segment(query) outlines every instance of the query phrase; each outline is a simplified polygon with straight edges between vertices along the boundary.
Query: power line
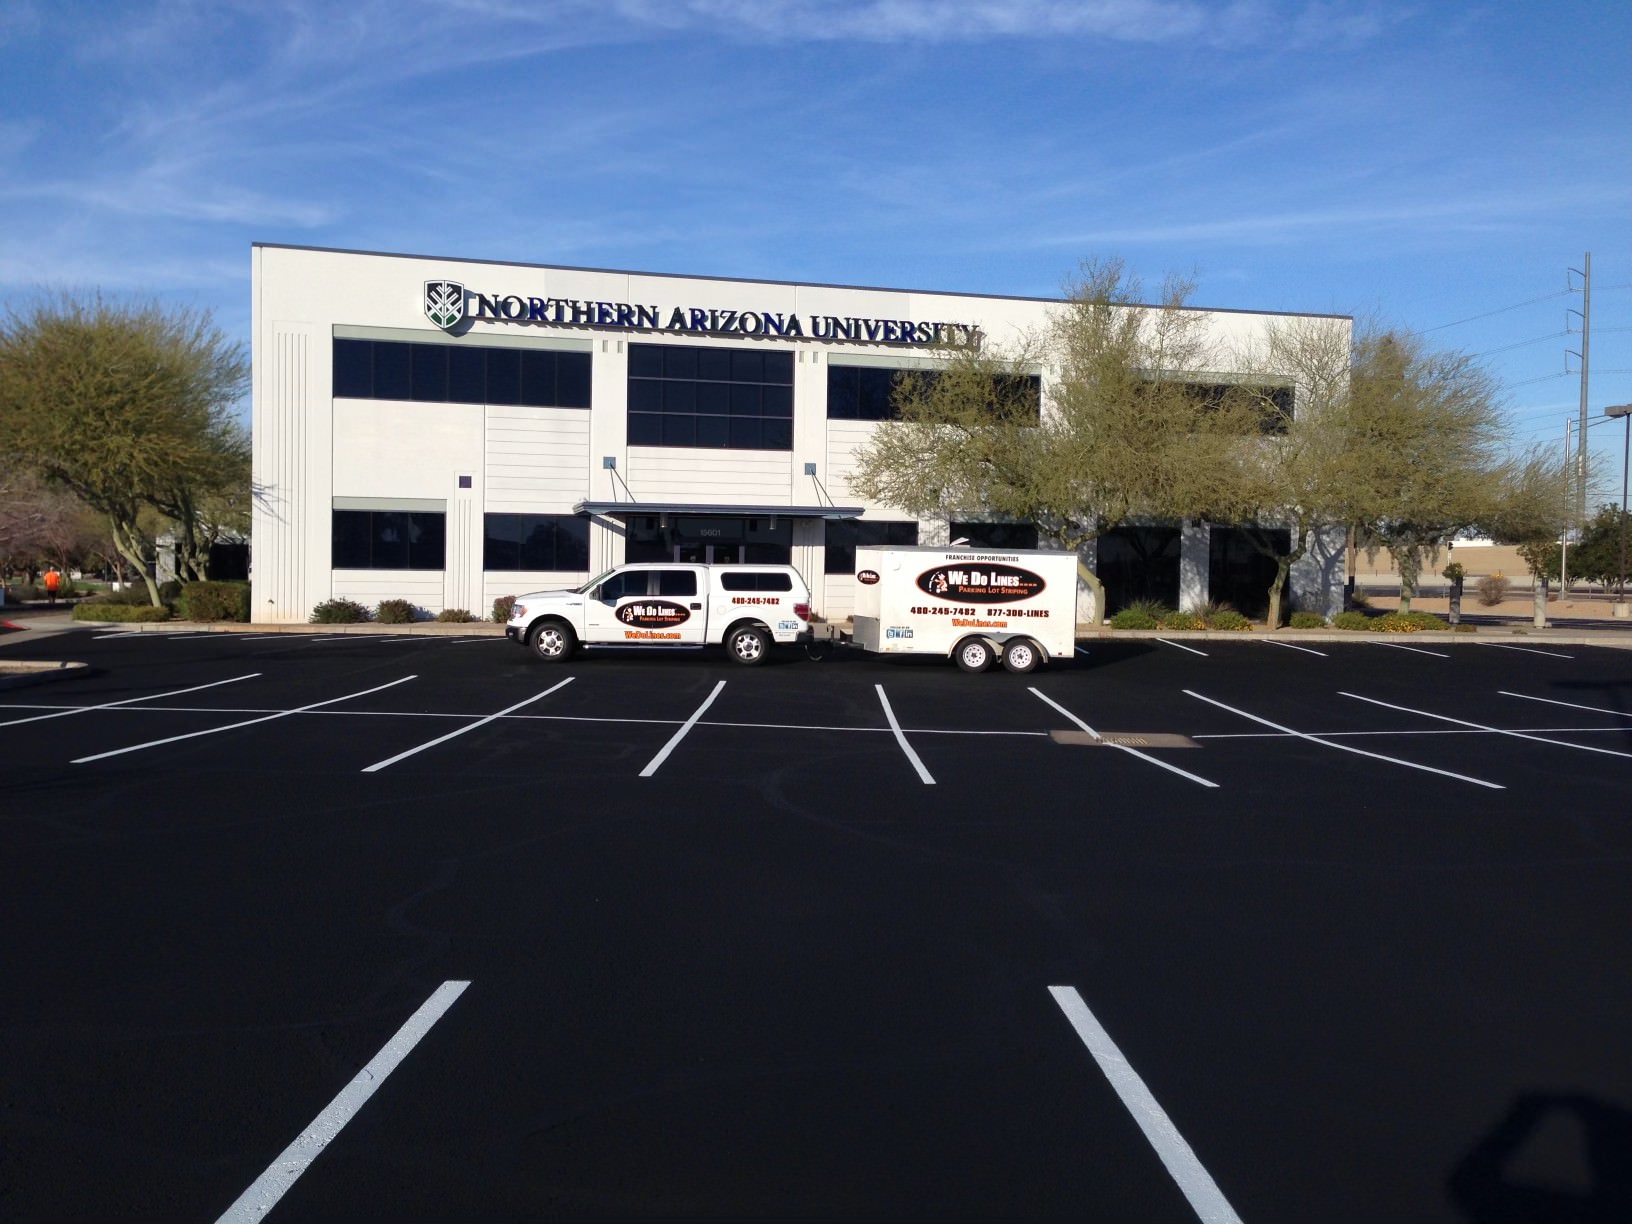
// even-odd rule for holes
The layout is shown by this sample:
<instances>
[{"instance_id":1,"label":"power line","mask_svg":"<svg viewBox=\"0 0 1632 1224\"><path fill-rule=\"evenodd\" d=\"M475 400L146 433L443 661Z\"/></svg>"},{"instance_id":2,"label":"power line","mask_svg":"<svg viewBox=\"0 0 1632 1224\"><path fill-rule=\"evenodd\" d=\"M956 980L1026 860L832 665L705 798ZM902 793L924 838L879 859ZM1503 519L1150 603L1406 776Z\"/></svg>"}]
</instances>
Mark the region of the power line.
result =
<instances>
[{"instance_id":1,"label":"power line","mask_svg":"<svg viewBox=\"0 0 1632 1224\"><path fill-rule=\"evenodd\" d=\"M1531 345L1564 337L1571 334L1568 329L1517 342L1473 355L1476 358L1487 357ZM1612 330L1599 328L1598 331Z\"/></svg>"},{"instance_id":2,"label":"power line","mask_svg":"<svg viewBox=\"0 0 1632 1224\"><path fill-rule=\"evenodd\" d=\"M1420 330L1417 334L1424 334L1491 317L1527 306L1569 295L1576 291L1566 289L1470 317Z\"/></svg>"}]
</instances>

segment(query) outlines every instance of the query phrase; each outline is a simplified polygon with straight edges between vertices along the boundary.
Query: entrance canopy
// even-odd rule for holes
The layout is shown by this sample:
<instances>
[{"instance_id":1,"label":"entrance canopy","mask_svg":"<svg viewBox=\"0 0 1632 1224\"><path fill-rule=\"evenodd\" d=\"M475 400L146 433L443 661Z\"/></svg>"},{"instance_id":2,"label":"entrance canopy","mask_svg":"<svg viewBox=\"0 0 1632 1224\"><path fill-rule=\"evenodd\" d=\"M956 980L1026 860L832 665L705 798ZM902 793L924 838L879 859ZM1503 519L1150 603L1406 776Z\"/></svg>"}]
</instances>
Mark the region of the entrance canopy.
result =
<instances>
[{"instance_id":1,"label":"entrance canopy","mask_svg":"<svg viewBox=\"0 0 1632 1224\"><path fill-rule=\"evenodd\" d=\"M816 505L812 506L782 505L699 504L674 502L590 501L577 502L573 508L574 514L651 515L669 514L761 518L779 517L839 520L860 518L865 507L853 506Z\"/></svg>"}]
</instances>

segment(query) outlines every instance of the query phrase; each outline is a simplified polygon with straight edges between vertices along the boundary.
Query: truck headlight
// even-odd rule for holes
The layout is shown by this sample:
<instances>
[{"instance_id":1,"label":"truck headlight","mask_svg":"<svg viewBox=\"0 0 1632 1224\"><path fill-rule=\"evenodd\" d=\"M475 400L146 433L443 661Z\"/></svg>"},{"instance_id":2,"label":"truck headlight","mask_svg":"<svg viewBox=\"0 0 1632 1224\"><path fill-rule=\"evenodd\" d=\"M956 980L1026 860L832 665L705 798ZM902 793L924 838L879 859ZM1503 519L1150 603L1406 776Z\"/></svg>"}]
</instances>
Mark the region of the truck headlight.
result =
<instances>
[{"instance_id":1,"label":"truck headlight","mask_svg":"<svg viewBox=\"0 0 1632 1224\"><path fill-rule=\"evenodd\" d=\"M516 604L512 606L512 609L509 619L513 621L522 619L526 616L527 610L526 605Z\"/></svg>"}]
</instances>

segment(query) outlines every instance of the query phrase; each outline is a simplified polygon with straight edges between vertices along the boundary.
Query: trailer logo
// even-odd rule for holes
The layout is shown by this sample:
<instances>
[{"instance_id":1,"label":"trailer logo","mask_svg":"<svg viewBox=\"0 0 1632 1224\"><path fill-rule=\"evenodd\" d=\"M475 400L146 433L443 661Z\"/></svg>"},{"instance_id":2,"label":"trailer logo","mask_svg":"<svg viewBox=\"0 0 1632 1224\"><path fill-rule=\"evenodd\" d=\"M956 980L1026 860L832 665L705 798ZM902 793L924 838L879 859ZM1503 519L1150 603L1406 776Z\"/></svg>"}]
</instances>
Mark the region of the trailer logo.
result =
<instances>
[{"instance_id":1,"label":"trailer logo","mask_svg":"<svg viewBox=\"0 0 1632 1224\"><path fill-rule=\"evenodd\" d=\"M880 576L876 571L869 569L865 569L858 572L856 576L858 582L864 585L872 585L877 584L880 580Z\"/></svg>"},{"instance_id":2,"label":"trailer logo","mask_svg":"<svg viewBox=\"0 0 1632 1224\"><path fill-rule=\"evenodd\" d=\"M454 327L463 319L465 311L465 290L461 283L444 280L425 281L424 290L424 309L427 316L434 324L446 330Z\"/></svg>"},{"instance_id":3,"label":"trailer logo","mask_svg":"<svg viewBox=\"0 0 1632 1224\"><path fill-rule=\"evenodd\" d=\"M670 628L681 624L690 618L690 611L679 603L662 600L645 600L620 606L615 615L617 619L624 624L632 627L653 629Z\"/></svg>"},{"instance_id":4,"label":"trailer logo","mask_svg":"<svg viewBox=\"0 0 1632 1224\"><path fill-rule=\"evenodd\" d=\"M918 587L930 596L948 601L992 604L1011 603L1030 599L1043 591L1046 584L1039 574L1016 566L1002 564L968 565L941 565L920 574L917 580Z\"/></svg>"}]
</instances>

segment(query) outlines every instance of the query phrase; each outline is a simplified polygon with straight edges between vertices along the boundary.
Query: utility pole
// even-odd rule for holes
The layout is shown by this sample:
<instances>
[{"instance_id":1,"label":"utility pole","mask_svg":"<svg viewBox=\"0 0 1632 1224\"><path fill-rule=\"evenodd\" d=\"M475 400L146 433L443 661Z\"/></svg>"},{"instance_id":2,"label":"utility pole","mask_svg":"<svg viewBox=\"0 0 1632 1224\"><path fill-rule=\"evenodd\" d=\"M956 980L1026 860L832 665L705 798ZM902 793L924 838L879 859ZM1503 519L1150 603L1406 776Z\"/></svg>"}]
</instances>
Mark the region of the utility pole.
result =
<instances>
[{"instance_id":1,"label":"utility pole","mask_svg":"<svg viewBox=\"0 0 1632 1224\"><path fill-rule=\"evenodd\" d=\"M1582 340L1579 354L1580 364L1579 432L1576 460L1577 480L1576 520L1585 524L1587 508L1588 451L1587 445L1590 351L1591 255L1588 251L1584 257L1584 267L1580 270L1571 269L1567 271L1581 277L1582 307L1580 311Z\"/></svg>"},{"instance_id":2,"label":"utility pole","mask_svg":"<svg viewBox=\"0 0 1632 1224\"><path fill-rule=\"evenodd\" d=\"M1561 537L1561 572L1560 599L1567 590L1567 559L1568 541L1572 510L1572 502L1570 484L1571 462L1571 438L1573 422L1566 416L1564 443L1563 480L1563 506L1564 514L1563 531Z\"/></svg>"}]
</instances>

